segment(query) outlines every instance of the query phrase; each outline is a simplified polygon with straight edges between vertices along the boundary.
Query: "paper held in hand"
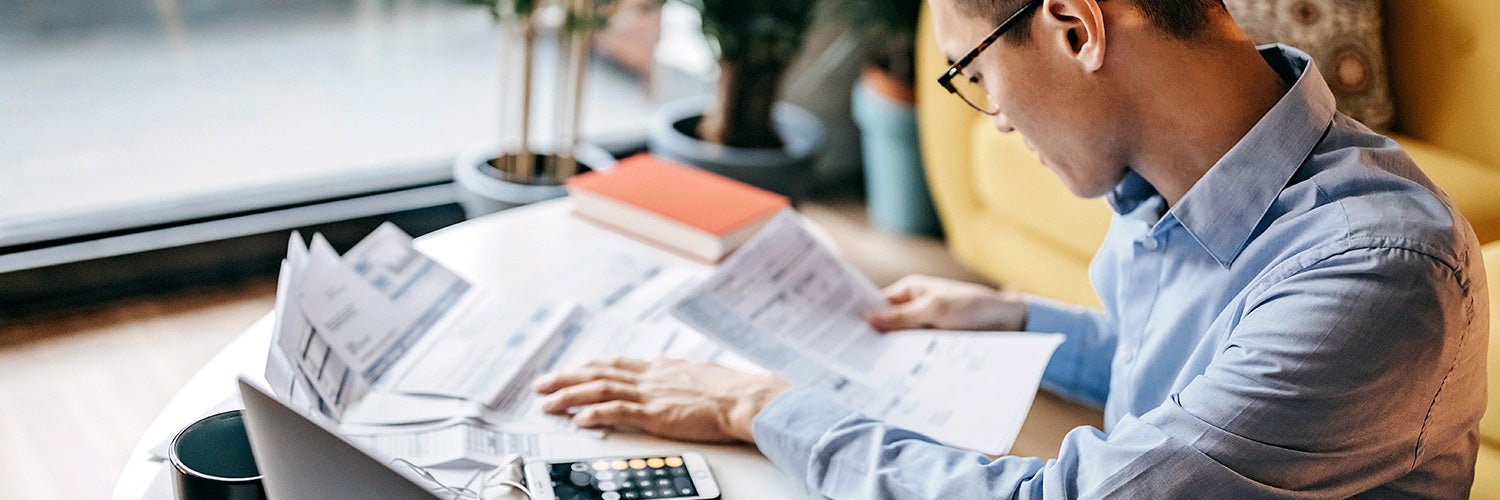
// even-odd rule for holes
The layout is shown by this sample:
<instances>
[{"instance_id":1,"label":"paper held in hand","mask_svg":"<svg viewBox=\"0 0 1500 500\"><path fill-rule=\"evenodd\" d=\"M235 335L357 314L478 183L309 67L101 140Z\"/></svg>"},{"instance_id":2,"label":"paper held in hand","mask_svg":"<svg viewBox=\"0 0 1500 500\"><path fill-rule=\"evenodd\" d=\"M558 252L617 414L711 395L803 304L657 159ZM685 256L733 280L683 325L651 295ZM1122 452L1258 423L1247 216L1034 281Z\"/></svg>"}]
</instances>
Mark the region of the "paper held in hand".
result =
<instances>
[{"instance_id":1,"label":"paper held in hand","mask_svg":"<svg viewBox=\"0 0 1500 500\"><path fill-rule=\"evenodd\" d=\"M1062 340L1062 335L1012 332L961 332L915 331L878 334L861 318L864 312L886 304L881 292L806 231L795 214L787 210L775 218L701 286L688 294L672 310L679 319L775 373L799 385L819 388L848 408L924 434L946 444L991 454L1008 452L1028 412L1048 360Z\"/></svg>"}]
</instances>

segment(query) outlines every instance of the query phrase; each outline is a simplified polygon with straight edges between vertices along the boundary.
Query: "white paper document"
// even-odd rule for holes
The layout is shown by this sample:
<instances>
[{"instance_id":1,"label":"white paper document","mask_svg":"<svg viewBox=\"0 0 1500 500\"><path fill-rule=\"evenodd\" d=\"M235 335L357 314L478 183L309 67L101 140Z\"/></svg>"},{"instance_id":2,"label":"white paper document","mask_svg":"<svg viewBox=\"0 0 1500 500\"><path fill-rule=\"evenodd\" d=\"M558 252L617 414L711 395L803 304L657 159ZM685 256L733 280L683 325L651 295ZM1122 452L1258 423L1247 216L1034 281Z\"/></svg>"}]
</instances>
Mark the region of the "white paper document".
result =
<instances>
[{"instance_id":1,"label":"white paper document","mask_svg":"<svg viewBox=\"0 0 1500 500\"><path fill-rule=\"evenodd\" d=\"M314 237L309 258L299 289L300 306L307 317L329 342L331 348L367 380L378 380L425 336L436 322L446 316L471 288L469 284L416 250L407 236L387 223L368 236L342 258L320 237Z\"/></svg>"},{"instance_id":2,"label":"white paper document","mask_svg":"<svg viewBox=\"0 0 1500 500\"><path fill-rule=\"evenodd\" d=\"M411 238L389 223L380 227L341 257L319 234L307 246L294 234L278 288L277 319L273 351L268 358L267 379L282 398L294 402L303 394L315 394L321 412L338 419L368 393L377 392L453 398L491 407L530 382L519 378L560 342L564 331L572 327L577 308L574 304L539 300L504 299L473 286L415 249ZM431 412L380 411L399 407L387 403L358 413L360 418L385 423L403 423L395 416L428 419Z\"/></svg>"},{"instance_id":3,"label":"white paper document","mask_svg":"<svg viewBox=\"0 0 1500 500\"><path fill-rule=\"evenodd\" d=\"M880 334L861 319L864 312L886 305L882 292L806 232L795 213L786 212L771 221L757 236L726 261L715 274L673 308L674 316L789 381L827 391L835 400L853 410L920 432L949 445L997 455L1007 452L1024 422L1047 362L1062 339L1062 335L1012 332L955 332L915 331Z\"/></svg>"},{"instance_id":4,"label":"white paper document","mask_svg":"<svg viewBox=\"0 0 1500 500\"><path fill-rule=\"evenodd\" d=\"M324 413L338 420L353 402L359 400L369 389L369 382L350 369L308 321L301 308L299 299L302 277L309 255L308 246L299 234L293 233L288 246L288 255L282 266L277 290L274 341L268 360L266 374L267 381L280 397L295 408L311 410L308 413Z\"/></svg>"},{"instance_id":5,"label":"white paper document","mask_svg":"<svg viewBox=\"0 0 1500 500\"><path fill-rule=\"evenodd\" d=\"M410 394L458 396L490 406L496 406L513 387L526 389L532 377L526 368L553 350L572 325L577 308L569 303L517 304L492 295L476 294L459 303L437 327L441 337L419 344L392 369L381 383L381 389Z\"/></svg>"}]
</instances>

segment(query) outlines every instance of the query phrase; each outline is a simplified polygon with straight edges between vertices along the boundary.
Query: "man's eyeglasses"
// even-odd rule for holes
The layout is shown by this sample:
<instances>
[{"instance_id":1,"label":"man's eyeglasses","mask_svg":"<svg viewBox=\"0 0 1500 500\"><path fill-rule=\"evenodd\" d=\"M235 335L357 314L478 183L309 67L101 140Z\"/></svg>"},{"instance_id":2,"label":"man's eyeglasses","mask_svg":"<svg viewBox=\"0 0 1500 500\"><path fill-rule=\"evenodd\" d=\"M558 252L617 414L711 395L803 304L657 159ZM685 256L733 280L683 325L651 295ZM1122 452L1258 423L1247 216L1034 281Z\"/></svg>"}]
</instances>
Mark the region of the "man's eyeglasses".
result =
<instances>
[{"instance_id":1,"label":"man's eyeglasses","mask_svg":"<svg viewBox=\"0 0 1500 500\"><path fill-rule=\"evenodd\" d=\"M938 83L949 92L957 96L974 109L984 114L993 116L999 114L998 106L992 102L986 90L978 84L976 78L970 77L970 83L959 88L952 82L979 54L990 46L1021 18L1033 9L1041 5L1042 0L1034 0L1029 2L1001 23L975 47L955 63L938 79Z\"/></svg>"}]
</instances>

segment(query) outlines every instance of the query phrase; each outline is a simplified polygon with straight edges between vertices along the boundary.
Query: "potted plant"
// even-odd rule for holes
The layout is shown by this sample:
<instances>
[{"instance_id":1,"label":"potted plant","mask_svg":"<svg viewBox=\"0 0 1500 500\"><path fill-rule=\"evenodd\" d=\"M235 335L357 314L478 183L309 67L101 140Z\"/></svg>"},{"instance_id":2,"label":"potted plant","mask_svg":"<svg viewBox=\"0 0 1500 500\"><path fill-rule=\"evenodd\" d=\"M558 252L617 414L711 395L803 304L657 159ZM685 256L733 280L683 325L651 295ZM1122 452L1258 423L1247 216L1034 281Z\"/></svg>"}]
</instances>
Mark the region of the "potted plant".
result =
<instances>
[{"instance_id":1,"label":"potted plant","mask_svg":"<svg viewBox=\"0 0 1500 500\"><path fill-rule=\"evenodd\" d=\"M816 2L812 0L683 0L701 13L703 32L715 50L720 65L717 92L713 98L694 98L665 104L650 127L649 148L655 154L703 168L777 192L797 196L813 160L823 145L823 125L809 112L778 100L778 88L791 60L798 54Z\"/></svg>"},{"instance_id":2,"label":"potted plant","mask_svg":"<svg viewBox=\"0 0 1500 500\"><path fill-rule=\"evenodd\" d=\"M905 233L939 235L941 228L927 185L922 162L915 111L915 33L922 0L842 0L838 7L862 41L866 63L853 92L851 112L860 131L869 218L874 226Z\"/></svg>"},{"instance_id":3,"label":"potted plant","mask_svg":"<svg viewBox=\"0 0 1500 500\"><path fill-rule=\"evenodd\" d=\"M584 81L589 62L591 37L601 26L612 0L468 0L488 8L494 16L499 33L499 132L496 143L479 145L459 155L454 165L454 178L459 187L459 199L469 217L473 217L565 195L563 181L594 164L611 158L580 153L579 133ZM544 88L536 84L543 72L551 72Z\"/></svg>"}]
</instances>

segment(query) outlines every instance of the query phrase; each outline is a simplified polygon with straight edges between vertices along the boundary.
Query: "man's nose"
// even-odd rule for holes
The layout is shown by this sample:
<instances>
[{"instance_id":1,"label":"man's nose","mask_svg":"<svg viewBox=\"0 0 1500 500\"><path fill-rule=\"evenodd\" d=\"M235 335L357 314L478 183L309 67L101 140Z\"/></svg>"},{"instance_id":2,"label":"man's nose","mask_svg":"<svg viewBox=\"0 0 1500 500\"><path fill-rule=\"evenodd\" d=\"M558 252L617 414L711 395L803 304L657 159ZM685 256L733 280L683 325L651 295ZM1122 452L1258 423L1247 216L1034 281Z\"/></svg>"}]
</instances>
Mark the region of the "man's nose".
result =
<instances>
[{"instance_id":1,"label":"man's nose","mask_svg":"<svg viewBox=\"0 0 1500 500\"><path fill-rule=\"evenodd\" d=\"M1005 113L1003 112L994 115L993 120L996 128L1002 133L1010 133L1015 131L1015 129Z\"/></svg>"}]
</instances>

